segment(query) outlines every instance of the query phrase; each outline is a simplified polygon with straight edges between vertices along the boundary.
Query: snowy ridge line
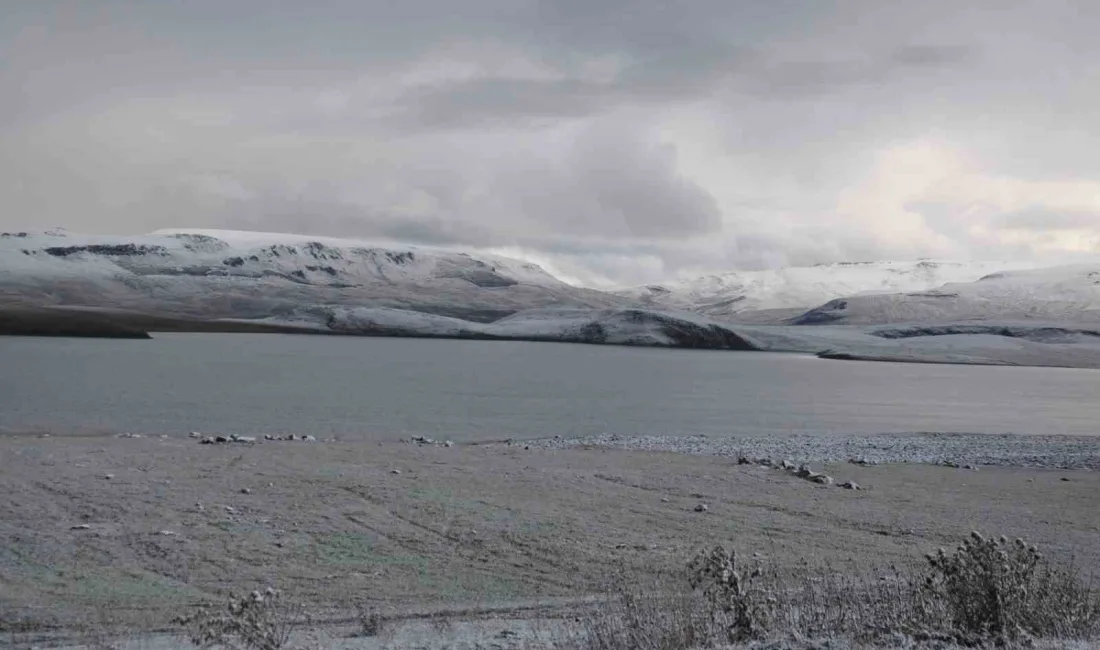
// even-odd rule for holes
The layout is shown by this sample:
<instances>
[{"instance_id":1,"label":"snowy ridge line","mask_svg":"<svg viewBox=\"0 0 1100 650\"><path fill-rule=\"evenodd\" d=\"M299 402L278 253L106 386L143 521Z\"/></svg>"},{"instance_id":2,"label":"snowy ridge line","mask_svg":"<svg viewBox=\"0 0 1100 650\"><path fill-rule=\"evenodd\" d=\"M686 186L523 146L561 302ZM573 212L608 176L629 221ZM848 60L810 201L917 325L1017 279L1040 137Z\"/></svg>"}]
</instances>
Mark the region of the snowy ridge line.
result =
<instances>
[{"instance_id":1,"label":"snowy ridge line","mask_svg":"<svg viewBox=\"0 0 1100 650\"><path fill-rule=\"evenodd\" d=\"M375 247L359 241L265 233L249 233L196 230L135 236L81 235L62 233L0 233L0 303L25 307L92 307L196 319L252 319L281 317L307 305L375 306L430 312L484 322L535 307L612 308L629 306L625 300L602 292L575 287L557 279L535 264L499 256L411 247Z\"/></svg>"},{"instance_id":2,"label":"snowy ridge line","mask_svg":"<svg viewBox=\"0 0 1100 650\"><path fill-rule=\"evenodd\" d=\"M364 241L272 233L252 233L236 231L174 229L136 236L90 235L62 233L5 233L0 236L0 251L4 256L0 269L7 271L53 271L58 274L87 270L144 275L195 275L249 277L284 277L301 282L337 282L342 279L378 279L393 282L412 282L451 277L497 285L518 284L565 285L535 264L498 256L465 253L414 246L382 246Z\"/></svg>"},{"instance_id":3,"label":"snowy ridge line","mask_svg":"<svg viewBox=\"0 0 1100 650\"><path fill-rule=\"evenodd\" d=\"M1015 322L1040 321L1066 324L1085 323L1100 327L1100 262L1026 270L1004 271L987 275L974 282L952 283L918 293L868 294L838 298L805 313L791 322L797 325L835 324L840 325L997 322Z\"/></svg>"},{"instance_id":4,"label":"snowy ridge line","mask_svg":"<svg viewBox=\"0 0 1100 650\"><path fill-rule=\"evenodd\" d=\"M1032 262L984 261L962 262L923 260L914 262L841 263L758 271L735 271L668 283L626 289L615 293L656 309L681 309L718 317L731 317L744 312L778 309L802 308L808 309L834 299L869 293L899 293L927 291L948 283L976 281L989 275L1007 271L1038 268L1039 264Z\"/></svg>"}]
</instances>

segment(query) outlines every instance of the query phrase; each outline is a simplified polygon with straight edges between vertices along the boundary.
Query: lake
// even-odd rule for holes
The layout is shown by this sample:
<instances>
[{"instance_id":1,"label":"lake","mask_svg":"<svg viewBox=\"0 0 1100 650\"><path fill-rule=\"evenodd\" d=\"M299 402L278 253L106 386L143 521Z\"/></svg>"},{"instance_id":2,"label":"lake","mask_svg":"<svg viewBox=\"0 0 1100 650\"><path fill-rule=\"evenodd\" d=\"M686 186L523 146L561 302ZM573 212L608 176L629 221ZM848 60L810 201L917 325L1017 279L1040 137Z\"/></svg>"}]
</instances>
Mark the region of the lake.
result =
<instances>
[{"instance_id":1,"label":"lake","mask_svg":"<svg viewBox=\"0 0 1100 650\"><path fill-rule=\"evenodd\" d=\"M597 434L733 434L947 432L1095 435L1100 429L1100 372L1068 369L926 365L832 361L790 354L635 348L544 343L234 334L156 334L152 341L0 337L0 431L16 432L185 434L190 431L252 435L289 432L348 438L391 439L418 434L461 441Z\"/></svg>"}]
</instances>

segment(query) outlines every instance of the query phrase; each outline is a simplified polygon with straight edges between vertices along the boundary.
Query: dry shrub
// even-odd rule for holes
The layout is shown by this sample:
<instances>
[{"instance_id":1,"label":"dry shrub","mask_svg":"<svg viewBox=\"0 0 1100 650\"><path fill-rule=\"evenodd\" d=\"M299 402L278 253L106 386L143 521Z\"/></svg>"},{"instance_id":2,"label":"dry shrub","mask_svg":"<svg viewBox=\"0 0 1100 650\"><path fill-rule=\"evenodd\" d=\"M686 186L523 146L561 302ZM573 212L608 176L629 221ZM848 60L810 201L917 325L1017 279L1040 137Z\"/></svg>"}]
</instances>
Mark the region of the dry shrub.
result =
<instances>
[{"instance_id":1,"label":"dry shrub","mask_svg":"<svg viewBox=\"0 0 1100 650\"><path fill-rule=\"evenodd\" d=\"M1010 544L1006 538L987 538L976 532L951 553L943 549L927 556L929 568L920 587L922 610L926 623L938 623L965 640L1011 641L1026 637L1087 638L1100 634L1100 600L1073 564L1056 565L1041 554L1038 549L1019 538Z\"/></svg>"},{"instance_id":2,"label":"dry shrub","mask_svg":"<svg viewBox=\"0 0 1100 650\"><path fill-rule=\"evenodd\" d=\"M852 566L807 565L782 575L757 560L748 561L721 547L697 554L677 581L619 583L613 597L594 608L584 620L580 637L565 645L582 650L682 650L713 647L769 637L792 635L804 639L842 639L848 642L895 645L901 637L909 645L930 641L943 645L1003 645L1040 639L1061 640L1094 640L1100 638L1100 596L1073 563L1055 564L1020 539L1011 545L1005 539L989 540L976 534L951 554L944 551L928 556L927 563L877 570Z\"/></svg>"},{"instance_id":3,"label":"dry shrub","mask_svg":"<svg viewBox=\"0 0 1100 650\"><path fill-rule=\"evenodd\" d=\"M691 587L703 595L713 616L720 614L724 620L727 640L734 643L763 636L774 618L777 601L769 584L765 581L763 567L757 559L751 563L739 557L736 550L727 550L720 545L709 551L702 551L688 564L688 577Z\"/></svg>"},{"instance_id":4,"label":"dry shrub","mask_svg":"<svg viewBox=\"0 0 1100 650\"><path fill-rule=\"evenodd\" d=\"M374 637L379 635L382 631L384 623L384 618L378 609L359 602L357 606L357 617L360 628L357 634L362 637Z\"/></svg>"},{"instance_id":5,"label":"dry shrub","mask_svg":"<svg viewBox=\"0 0 1100 650\"><path fill-rule=\"evenodd\" d=\"M286 602L279 591L268 588L240 597L231 597L224 609L200 608L192 614L178 618L175 622L185 628L191 643L201 648L221 647L230 650L281 650L287 647L293 628L303 612L302 607Z\"/></svg>"}]
</instances>

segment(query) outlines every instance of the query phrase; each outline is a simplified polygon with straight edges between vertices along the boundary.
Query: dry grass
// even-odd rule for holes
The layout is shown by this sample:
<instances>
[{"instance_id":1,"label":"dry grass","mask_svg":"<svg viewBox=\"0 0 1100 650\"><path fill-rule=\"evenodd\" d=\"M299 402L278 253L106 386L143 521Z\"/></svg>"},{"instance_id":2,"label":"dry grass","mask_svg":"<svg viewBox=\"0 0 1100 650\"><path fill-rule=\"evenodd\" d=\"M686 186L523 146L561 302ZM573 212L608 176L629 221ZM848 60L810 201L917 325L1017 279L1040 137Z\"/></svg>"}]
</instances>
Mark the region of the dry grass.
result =
<instances>
[{"instance_id":1,"label":"dry grass","mask_svg":"<svg viewBox=\"0 0 1100 650\"><path fill-rule=\"evenodd\" d=\"M976 533L954 551L931 554L924 563L875 569L805 564L797 570L783 574L758 559L747 559L721 547L700 553L681 575L667 577L659 583L620 582L612 598L589 612L576 636L561 645L577 650L681 650L717 647L771 638L840 639L849 644L921 645L926 643L970 646L1030 644L1037 640L1100 640L1100 596L1080 568L1071 562L1054 562L1021 540L987 539Z\"/></svg>"}]
</instances>

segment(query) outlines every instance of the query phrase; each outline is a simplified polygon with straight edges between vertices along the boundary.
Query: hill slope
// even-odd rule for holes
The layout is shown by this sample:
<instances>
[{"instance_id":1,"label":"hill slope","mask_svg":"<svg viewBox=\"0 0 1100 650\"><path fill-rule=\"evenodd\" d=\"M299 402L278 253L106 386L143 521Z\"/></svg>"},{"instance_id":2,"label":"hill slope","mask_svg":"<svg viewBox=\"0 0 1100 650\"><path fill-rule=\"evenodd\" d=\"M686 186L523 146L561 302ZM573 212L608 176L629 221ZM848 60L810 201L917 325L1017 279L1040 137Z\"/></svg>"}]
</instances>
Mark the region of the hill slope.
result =
<instances>
[{"instance_id":1,"label":"hill slope","mask_svg":"<svg viewBox=\"0 0 1100 650\"><path fill-rule=\"evenodd\" d=\"M90 236L61 233L0 233L0 302L26 306L90 306L206 318L261 318L290 312L301 306L318 304L387 307L430 312L485 322L531 307L603 308L625 306L626 299L562 283L536 265L502 257L412 247L378 246L358 241L267 233L194 230L164 231L142 236Z\"/></svg>"},{"instance_id":2,"label":"hill slope","mask_svg":"<svg viewBox=\"0 0 1100 650\"><path fill-rule=\"evenodd\" d=\"M1100 323L1100 263L992 273L975 282L947 284L931 290L903 293L852 296L833 300L794 319L792 324L807 325L820 324L853 325L899 323L932 323L1044 321L1066 323Z\"/></svg>"},{"instance_id":3,"label":"hill slope","mask_svg":"<svg viewBox=\"0 0 1100 650\"><path fill-rule=\"evenodd\" d=\"M736 271L665 284L633 288L615 293L652 309L691 311L710 317L739 320L753 312L773 310L807 309L831 300L871 292L907 292L928 290L946 283L974 281L990 273L1014 269L1034 268L1034 264L1017 262L943 262L924 260L915 262L842 263L761 271Z\"/></svg>"}]
</instances>

